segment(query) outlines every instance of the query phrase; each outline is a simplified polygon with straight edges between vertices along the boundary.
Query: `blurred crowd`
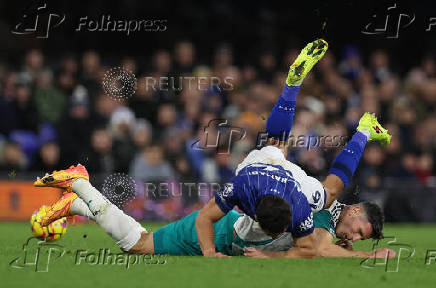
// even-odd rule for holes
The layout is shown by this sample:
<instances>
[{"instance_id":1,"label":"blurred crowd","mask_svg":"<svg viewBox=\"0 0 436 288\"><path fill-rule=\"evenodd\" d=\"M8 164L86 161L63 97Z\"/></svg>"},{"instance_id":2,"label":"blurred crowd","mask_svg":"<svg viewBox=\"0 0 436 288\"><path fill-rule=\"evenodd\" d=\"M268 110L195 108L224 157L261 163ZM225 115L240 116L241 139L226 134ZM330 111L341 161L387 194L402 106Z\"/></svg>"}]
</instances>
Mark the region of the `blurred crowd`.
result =
<instances>
[{"instance_id":1,"label":"blurred crowd","mask_svg":"<svg viewBox=\"0 0 436 288\"><path fill-rule=\"evenodd\" d=\"M132 57L124 57L117 63L111 63L96 51L87 51L81 55L65 55L57 59L51 59L38 50L30 50L24 55L22 67L12 67L0 62L0 168L4 179L12 172L16 174L32 171L48 172L79 163L85 164L91 174L129 173L140 185L138 200L151 197L156 208L150 209L171 219L186 213L207 200L215 189L230 179L236 166L250 150L256 148L260 133L264 131L267 117L282 90L289 66L299 53L299 49L290 49L281 56L265 51L250 63L238 65L230 44L219 45L209 61L205 63L196 58L195 44L187 41L175 43L173 50L157 50L145 66ZM405 73L399 74L389 57L388 51L374 50L365 58L355 46L349 46L340 51L329 52L304 81L299 94L292 135L314 140L316 144L291 145L289 159L304 168L309 175L325 177L334 157L352 134L363 111L374 112L393 136L391 145L385 147L375 144L368 144L358 170L355 180L363 197L376 197L389 179L409 179L425 185L434 185L436 164L436 63L433 55L424 55L421 62ZM136 75L137 81L136 93L124 101L113 100L104 93L101 85L104 74L114 66L120 66ZM138 218L147 218L143 211L143 201L133 201L130 212ZM345 141L317 141L324 136L341 136ZM174 195L182 195L177 200L169 201L168 190ZM157 193L143 195L151 189ZM163 80L165 87L157 85Z\"/></svg>"}]
</instances>

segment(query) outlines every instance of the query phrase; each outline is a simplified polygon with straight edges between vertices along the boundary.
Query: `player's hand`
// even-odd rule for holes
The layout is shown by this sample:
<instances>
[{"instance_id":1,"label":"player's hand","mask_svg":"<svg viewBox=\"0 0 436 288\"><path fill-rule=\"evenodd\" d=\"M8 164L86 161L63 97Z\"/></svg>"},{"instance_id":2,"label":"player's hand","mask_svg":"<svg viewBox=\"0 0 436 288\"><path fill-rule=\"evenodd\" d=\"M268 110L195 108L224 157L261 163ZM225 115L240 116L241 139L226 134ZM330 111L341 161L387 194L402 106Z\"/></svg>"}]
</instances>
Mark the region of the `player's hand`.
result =
<instances>
[{"instance_id":1,"label":"player's hand","mask_svg":"<svg viewBox=\"0 0 436 288\"><path fill-rule=\"evenodd\" d=\"M231 256L225 255L220 252L212 251L208 252L204 252L203 255L204 257L215 258L231 258Z\"/></svg>"},{"instance_id":2,"label":"player's hand","mask_svg":"<svg viewBox=\"0 0 436 288\"><path fill-rule=\"evenodd\" d=\"M244 256L246 256L256 258L270 258L269 253L270 255L269 251L264 251L258 250L254 248L250 247L246 247L245 249L244 247Z\"/></svg>"},{"instance_id":3,"label":"player's hand","mask_svg":"<svg viewBox=\"0 0 436 288\"><path fill-rule=\"evenodd\" d=\"M343 239L344 240L338 240L335 244L347 250L353 251L351 250L353 250L353 246L351 242L347 240Z\"/></svg>"},{"instance_id":4,"label":"player's hand","mask_svg":"<svg viewBox=\"0 0 436 288\"><path fill-rule=\"evenodd\" d=\"M396 254L396 252L394 250L386 248L379 248L373 253L373 257L376 258L384 258L382 259L391 258L389 259L395 258Z\"/></svg>"}]
</instances>

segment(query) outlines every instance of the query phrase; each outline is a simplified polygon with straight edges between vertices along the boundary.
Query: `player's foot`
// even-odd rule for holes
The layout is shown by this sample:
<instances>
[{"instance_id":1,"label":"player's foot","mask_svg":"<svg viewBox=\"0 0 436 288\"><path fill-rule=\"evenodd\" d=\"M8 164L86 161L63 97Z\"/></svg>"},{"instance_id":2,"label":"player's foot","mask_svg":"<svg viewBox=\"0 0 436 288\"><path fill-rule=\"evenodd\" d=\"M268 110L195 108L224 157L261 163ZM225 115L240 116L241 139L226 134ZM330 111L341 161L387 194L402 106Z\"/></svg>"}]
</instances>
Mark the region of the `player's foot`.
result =
<instances>
[{"instance_id":1,"label":"player's foot","mask_svg":"<svg viewBox=\"0 0 436 288\"><path fill-rule=\"evenodd\" d=\"M366 112L364 114L359 121L359 124L356 130L358 131L365 130L369 131L370 132L370 136L368 140L369 141L377 141L381 143L382 145L386 145L390 144L391 138L392 137L388 132L388 130L382 127L377 120L377 119L374 113L370 113Z\"/></svg>"},{"instance_id":2,"label":"player's foot","mask_svg":"<svg viewBox=\"0 0 436 288\"><path fill-rule=\"evenodd\" d=\"M323 57L326 52L328 48L328 43L322 39L318 39L306 45L301 52L290 68L286 82L290 86L297 86L301 84L306 76L310 71L315 64Z\"/></svg>"},{"instance_id":3,"label":"player's foot","mask_svg":"<svg viewBox=\"0 0 436 288\"><path fill-rule=\"evenodd\" d=\"M71 210L71 206L74 200L78 198L78 195L72 192L64 194L57 202L56 202L51 205L48 210L44 211L42 211L43 213L41 217L40 218L40 223L42 226L46 226L55 221L58 219L68 216L72 216L73 214Z\"/></svg>"},{"instance_id":4,"label":"player's foot","mask_svg":"<svg viewBox=\"0 0 436 288\"><path fill-rule=\"evenodd\" d=\"M46 174L43 178L39 178L34 182L34 186L39 187L50 187L65 188L67 192L72 192L72 182L80 178L85 179L89 181L89 176L85 166L79 164L76 166L71 166L67 169L58 171L53 171L52 174Z\"/></svg>"}]
</instances>

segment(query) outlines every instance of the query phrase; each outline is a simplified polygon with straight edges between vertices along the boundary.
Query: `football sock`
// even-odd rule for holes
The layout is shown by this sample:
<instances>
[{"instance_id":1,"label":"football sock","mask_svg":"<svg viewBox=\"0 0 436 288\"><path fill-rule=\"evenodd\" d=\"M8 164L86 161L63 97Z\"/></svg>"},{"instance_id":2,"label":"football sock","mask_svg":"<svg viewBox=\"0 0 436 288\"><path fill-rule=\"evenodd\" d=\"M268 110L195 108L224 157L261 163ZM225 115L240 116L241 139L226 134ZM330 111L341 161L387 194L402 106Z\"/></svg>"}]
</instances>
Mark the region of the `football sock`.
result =
<instances>
[{"instance_id":1,"label":"football sock","mask_svg":"<svg viewBox=\"0 0 436 288\"><path fill-rule=\"evenodd\" d=\"M78 198L74 200L71 206L71 210L74 215L78 215L83 216L95 221L95 218L91 211L90 211L88 206L86 204L81 198Z\"/></svg>"},{"instance_id":2,"label":"football sock","mask_svg":"<svg viewBox=\"0 0 436 288\"><path fill-rule=\"evenodd\" d=\"M95 188L85 179L78 179L72 183L73 192L75 192L89 207L89 209L94 216L97 223L107 233L113 238L118 246L124 251L128 251L137 243L141 236L141 233L147 231L142 226L131 217L127 215L116 206L111 203Z\"/></svg>"},{"instance_id":3,"label":"football sock","mask_svg":"<svg viewBox=\"0 0 436 288\"><path fill-rule=\"evenodd\" d=\"M369 138L370 132L366 130L362 130L355 133L344 149L336 156L330 169L328 174L333 174L337 176L341 179L346 187L351 180L362 156L365 146Z\"/></svg>"},{"instance_id":4,"label":"football sock","mask_svg":"<svg viewBox=\"0 0 436 288\"><path fill-rule=\"evenodd\" d=\"M272 110L267 120L266 129L269 138L273 138L282 141L287 141L292 128L295 110L296 101L300 86L289 86L285 83L284 89L278 100Z\"/></svg>"}]
</instances>

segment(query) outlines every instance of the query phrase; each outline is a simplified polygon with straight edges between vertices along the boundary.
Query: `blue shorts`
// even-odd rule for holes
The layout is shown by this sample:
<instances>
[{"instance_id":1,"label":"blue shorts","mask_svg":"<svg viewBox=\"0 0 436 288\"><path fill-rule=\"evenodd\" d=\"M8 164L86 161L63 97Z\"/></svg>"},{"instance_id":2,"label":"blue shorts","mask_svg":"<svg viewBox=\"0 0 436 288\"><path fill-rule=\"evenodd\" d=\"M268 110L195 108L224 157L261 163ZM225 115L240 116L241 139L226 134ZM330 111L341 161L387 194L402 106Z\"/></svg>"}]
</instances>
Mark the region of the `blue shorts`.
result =
<instances>
[{"instance_id":1,"label":"blue shorts","mask_svg":"<svg viewBox=\"0 0 436 288\"><path fill-rule=\"evenodd\" d=\"M195 225L195 221L199 211L198 210L175 222L169 224L159 229L153 233L154 250L155 254L184 255L203 255L198 240ZM234 230L233 225L242 214L232 210L213 225L214 231L214 243L217 251L227 255L232 255L232 243L234 238L233 233Z\"/></svg>"}]
</instances>

